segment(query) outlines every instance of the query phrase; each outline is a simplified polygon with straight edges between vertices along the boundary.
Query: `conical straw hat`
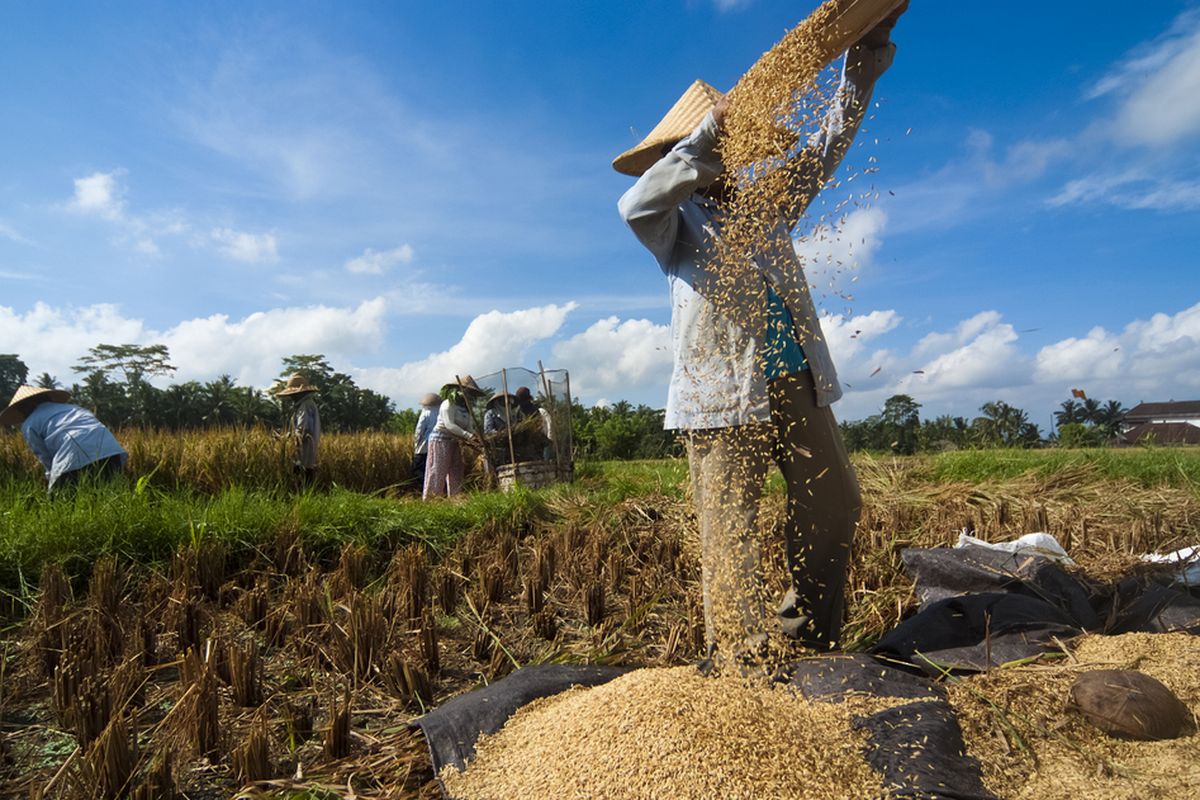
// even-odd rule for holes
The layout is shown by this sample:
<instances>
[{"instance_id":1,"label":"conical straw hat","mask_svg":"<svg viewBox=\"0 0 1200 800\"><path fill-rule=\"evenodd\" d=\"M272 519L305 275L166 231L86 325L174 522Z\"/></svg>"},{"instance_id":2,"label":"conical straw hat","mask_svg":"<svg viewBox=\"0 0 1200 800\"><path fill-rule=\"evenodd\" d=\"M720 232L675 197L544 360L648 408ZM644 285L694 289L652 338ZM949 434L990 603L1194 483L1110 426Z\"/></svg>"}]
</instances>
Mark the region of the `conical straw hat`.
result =
<instances>
[{"instance_id":1,"label":"conical straw hat","mask_svg":"<svg viewBox=\"0 0 1200 800\"><path fill-rule=\"evenodd\" d=\"M284 388L275 392L276 396L287 396L317 391L318 387L308 383L305 377L299 373L294 373L289 378Z\"/></svg>"},{"instance_id":2,"label":"conical straw hat","mask_svg":"<svg viewBox=\"0 0 1200 800\"><path fill-rule=\"evenodd\" d=\"M672 145L690 134L703 119L715 106L724 94L702 80L696 80L686 91L662 119L639 144L615 158L612 166L619 172L636 177L640 176L661 157L664 146Z\"/></svg>"},{"instance_id":3,"label":"conical straw hat","mask_svg":"<svg viewBox=\"0 0 1200 800\"><path fill-rule=\"evenodd\" d=\"M429 406L441 404L441 398L435 393L429 392L422 396L419 402L421 406Z\"/></svg>"},{"instance_id":4,"label":"conical straw hat","mask_svg":"<svg viewBox=\"0 0 1200 800\"><path fill-rule=\"evenodd\" d=\"M442 388L442 392L444 393L451 389L461 389L466 394L477 397L485 395L484 390L480 388L476 382L470 374L462 375L459 381L445 384Z\"/></svg>"},{"instance_id":5,"label":"conical straw hat","mask_svg":"<svg viewBox=\"0 0 1200 800\"><path fill-rule=\"evenodd\" d=\"M16 409L18 405L37 397L44 397L47 401L64 403L68 401L70 396L67 391L56 389L49 389L27 385L20 385L6 408L0 412L0 425L6 425L15 424L17 417Z\"/></svg>"}]
</instances>

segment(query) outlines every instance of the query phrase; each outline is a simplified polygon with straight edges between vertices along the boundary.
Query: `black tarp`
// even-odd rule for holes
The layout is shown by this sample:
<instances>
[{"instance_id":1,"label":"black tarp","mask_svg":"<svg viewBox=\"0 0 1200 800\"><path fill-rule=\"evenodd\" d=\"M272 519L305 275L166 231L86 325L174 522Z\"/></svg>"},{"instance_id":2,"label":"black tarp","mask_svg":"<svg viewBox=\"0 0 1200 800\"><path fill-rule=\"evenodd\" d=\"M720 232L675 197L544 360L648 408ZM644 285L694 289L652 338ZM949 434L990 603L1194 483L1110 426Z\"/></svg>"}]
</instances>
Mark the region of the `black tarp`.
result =
<instances>
[{"instance_id":1,"label":"black tarp","mask_svg":"<svg viewBox=\"0 0 1200 800\"><path fill-rule=\"evenodd\" d=\"M488 686L450 700L438 708L415 720L412 724L421 730L429 746L435 775L447 764L462 769L474 754L475 743L480 736L497 732L517 710L532 701L559 693L574 686L590 687L605 683L626 672L628 668L575 665L534 665L519 669L507 677Z\"/></svg>"},{"instance_id":2,"label":"black tarp","mask_svg":"<svg viewBox=\"0 0 1200 800\"><path fill-rule=\"evenodd\" d=\"M963 671L985 669L1058 649L1059 642L1089 631L1110 634L1137 632L1200 631L1200 601L1184 590L1163 585L1171 580L1169 569L1148 571L1108 588L1069 573L1051 558L1028 554L1015 554L974 546L959 548L907 549L901 557L914 583L920 607L917 613L883 635L871 652L906 663L936 675L944 669Z\"/></svg>"}]
</instances>

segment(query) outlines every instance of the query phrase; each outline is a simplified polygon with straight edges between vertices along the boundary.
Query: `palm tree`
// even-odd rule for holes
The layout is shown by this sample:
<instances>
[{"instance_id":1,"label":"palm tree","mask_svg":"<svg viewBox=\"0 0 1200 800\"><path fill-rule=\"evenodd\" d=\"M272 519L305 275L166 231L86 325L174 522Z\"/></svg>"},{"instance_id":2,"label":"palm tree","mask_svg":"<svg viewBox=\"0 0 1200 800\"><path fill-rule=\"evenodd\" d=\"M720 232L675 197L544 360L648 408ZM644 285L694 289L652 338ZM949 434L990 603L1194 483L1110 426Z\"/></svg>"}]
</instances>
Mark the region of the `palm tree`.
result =
<instances>
[{"instance_id":1,"label":"palm tree","mask_svg":"<svg viewBox=\"0 0 1200 800\"><path fill-rule=\"evenodd\" d=\"M1082 408L1078 402L1074 399L1070 399L1061 403L1059 411L1054 412L1055 421L1057 427L1072 423L1083 421L1081 417Z\"/></svg>"},{"instance_id":2,"label":"palm tree","mask_svg":"<svg viewBox=\"0 0 1200 800\"><path fill-rule=\"evenodd\" d=\"M1093 398L1085 398L1082 405L1081 418L1079 421L1089 424L1099 424L1098 415L1101 409L1101 405L1099 401Z\"/></svg>"},{"instance_id":3,"label":"palm tree","mask_svg":"<svg viewBox=\"0 0 1200 800\"><path fill-rule=\"evenodd\" d=\"M1094 420L1096 425L1109 437L1115 436L1120 428L1127 411L1118 400L1108 400L1097 412Z\"/></svg>"}]
</instances>

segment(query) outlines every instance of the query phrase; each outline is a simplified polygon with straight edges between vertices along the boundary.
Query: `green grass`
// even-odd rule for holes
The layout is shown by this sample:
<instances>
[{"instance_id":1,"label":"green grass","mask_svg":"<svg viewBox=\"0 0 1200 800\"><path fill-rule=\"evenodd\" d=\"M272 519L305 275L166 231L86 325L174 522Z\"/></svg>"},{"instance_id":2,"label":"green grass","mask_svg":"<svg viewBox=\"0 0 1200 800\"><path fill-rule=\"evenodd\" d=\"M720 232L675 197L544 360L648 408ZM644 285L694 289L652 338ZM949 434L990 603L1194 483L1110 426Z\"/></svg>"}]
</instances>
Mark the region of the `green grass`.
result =
<instances>
[{"instance_id":1,"label":"green grass","mask_svg":"<svg viewBox=\"0 0 1200 800\"><path fill-rule=\"evenodd\" d=\"M1164 448L1120 448L962 451L915 457L918 461L927 460L927 466L919 471L924 479L932 483L957 481L974 482L1009 480L1027 475L1040 477L1072 470L1087 470L1099 477L1114 480L1129 480L1146 487L1165 486L1200 489L1200 448Z\"/></svg>"},{"instance_id":2,"label":"green grass","mask_svg":"<svg viewBox=\"0 0 1200 800\"><path fill-rule=\"evenodd\" d=\"M231 488L215 493L122 484L83 489L70 498L49 498L40 484L22 477L0 482L0 591L25 596L45 563L61 562L71 575L84 576L99 556L113 553L126 562L152 565L166 561L179 546L207 539L223 542L234 556L248 557L283 531L296 531L314 555L330 559L349 540L386 554L403 543L423 542L438 552L471 530L493 524L506 528L548 516L547 505L557 496L591 508L595 519L601 523L610 508L628 499L655 495L682 498L687 486L687 463L684 458L655 461L580 463L575 484L534 492L471 492L455 502L424 503L416 499L392 499L340 489L295 495L280 490ZM854 455L860 474L898 468L914 486L956 482L977 484L1084 471L1087 479L1128 480L1145 487L1168 486L1200 491L1200 449L1152 448L1147 449L1039 450L985 450L905 457ZM772 470L766 491L783 491L779 475Z\"/></svg>"},{"instance_id":3,"label":"green grass","mask_svg":"<svg viewBox=\"0 0 1200 800\"><path fill-rule=\"evenodd\" d=\"M22 595L46 563L62 563L70 575L87 575L91 565L100 555L113 554L128 562L152 565L166 560L179 546L206 540L222 541L233 555L248 556L286 530L294 530L317 557L332 557L345 542L356 542L389 554L399 544L422 541L435 550L443 549L470 530L494 523L509 527L544 514L544 495L525 491L510 493L470 493L458 501L424 503L417 499L395 500L341 490L294 495L272 491L232 489L215 495L130 488L123 484L83 488L71 497L47 497L43 488L31 482L14 481L0 487L0 589Z\"/></svg>"}]
</instances>

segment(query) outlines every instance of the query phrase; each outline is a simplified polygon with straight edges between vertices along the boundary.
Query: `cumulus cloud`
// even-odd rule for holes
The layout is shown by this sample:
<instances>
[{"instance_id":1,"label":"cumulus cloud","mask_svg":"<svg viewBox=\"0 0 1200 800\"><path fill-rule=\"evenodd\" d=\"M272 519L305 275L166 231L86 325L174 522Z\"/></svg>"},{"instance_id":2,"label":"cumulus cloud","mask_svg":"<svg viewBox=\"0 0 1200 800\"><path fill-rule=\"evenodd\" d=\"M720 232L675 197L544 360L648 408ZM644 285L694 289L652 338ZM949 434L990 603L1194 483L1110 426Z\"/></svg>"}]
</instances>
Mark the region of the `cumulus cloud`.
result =
<instances>
[{"instance_id":1,"label":"cumulus cloud","mask_svg":"<svg viewBox=\"0 0 1200 800\"><path fill-rule=\"evenodd\" d=\"M1083 338L1071 337L1044 347L1038 352L1035 361L1035 379L1047 382L1113 378L1121 372L1123 358L1117 338L1099 326L1094 328Z\"/></svg>"},{"instance_id":2,"label":"cumulus cloud","mask_svg":"<svg viewBox=\"0 0 1200 800\"><path fill-rule=\"evenodd\" d=\"M986 311L965 320L949 333L928 335L919 342L913 354L927 358L914 373L903 378L900 386L937 395L950 390L966 388L997 387L1022 383L1022 369L1028 374L1027 359L1015 346L1018 336L1011 325L1002 321L998 312Z\"/></svg>"},{"instance_id":3,"label":"cumulus cloud","mask_svg":"<svg viewBox=\"0 0 1200 800\"><path fill-rule=\"evenodd\" d=\"M371 248L366 248L362 255L348 260L344 265L346 270L352 273L380 275L390 268L399 264L411 263L414 257L414 249L406 243L392 249L383 251L376 251Z\"/></svg>"},{"instance_id":4,"label":"cumulus cloud","mask_svg":"<svg viewBox=\"0 0 1200 800\"><path fill-rule=\"evenodd\" d=\"M309 306L271 309L234 320L224 313L185 321L160 334L159 340L166 344L179 371L177 379L197 378L229 373L241 382L261 386L268 385L278 372L281 358L296 353L323 353L337 364L357 359L377 349L386 334L386 301L375 297L352 307Z\"/></svg>"},{"instance_id":5,"label":"cumulus cloud","mask_svg":"<svg viewBox=\"0 0 1200 800\"><path fill-rule=\"evenodd\" d=\"M253 264L274 263L279 260L276 237L271 233L256 234L225 228L214 228L211 233L211 238L216 244L219 252L231 259Z\"/></svg>"},{"instance_id":6,"label":"cumulus cloud","mask_svg":"<svg viewBox=\"0 0 1200 800\"><path fill-rule=\"evenodd\" d=\"M868 265L883 242L881 236L887 222L887 213L877 206L853 210L831 224L822 224L804 235L793 239L794 248L803 265L807 279L814 289L827 289L831 291L845 291L847 282L851 281L856 269Z\"/></svg>"},{"instance_id":7,"label":"cumulus cloud","mask_svg":"<svg viewBox=\"0 0 1200 800\"><path fill-rule=\"evenodd\" d=\"M165 330L151 329L141 320L124 316L115 304L57 308L41 302L24 314L0 305L0 341L10 342L34 374L47 371L69 381L73 375L71 368L88 349L100 343L166 344L178 371L173 380L206 380L228 372L242 384L268 386L278 372L281 358L299 352L321 352L340 363L374 351L386 333L386 302L378 297L348 308L317 306L273 309L234 319L222 314L183 321Z\"/></svg>"},{"instance_id":8,"label":"cumulus cloud","mask_svg":"<svg viewBox=\"0 0 1200 800\"><path fill-rule=\"evenodd\" d=\"M656 324L644 319L621 320L613 316L596 321L584 331L556 344L553 351L556 363L567 367L571 372L573 393L578 397L596 400L602 393L625 397L634 397L667 384L672 368L669 326Z\"/></svg>"},{"instance_id":9,"label":"cumulus cloud","mask_svg":"<svg viewBox=\"0 0 1200 800\"><path fill-rule=\"evenodd\" d=\"M411 404L422 393L433 390L459 375L469 374L478 375L490 373L504 367L523 365L531 347L557 334L570 312L578 306L573 301L561 305L553 304L511 312L491 311L475 317L468 325L461 339L448 349L394 368L367 368L356 370L356 376L362 383L392 396L401 405Z\"/></svg>"},{"instance_id":10,"label":"cumulus cloud","mask_svg":"<svg viewBox=\"0 0 1200 800\"><path fill-rule=\"evenodd\" d=\"M112 172L97 172L81 178L74 179L74 195L69 207L79 213L96 215L109 220L117 220L122 216L124 208L123 189L118 179L123 172L119 170Z\"/></svg>"}]
</instances>

